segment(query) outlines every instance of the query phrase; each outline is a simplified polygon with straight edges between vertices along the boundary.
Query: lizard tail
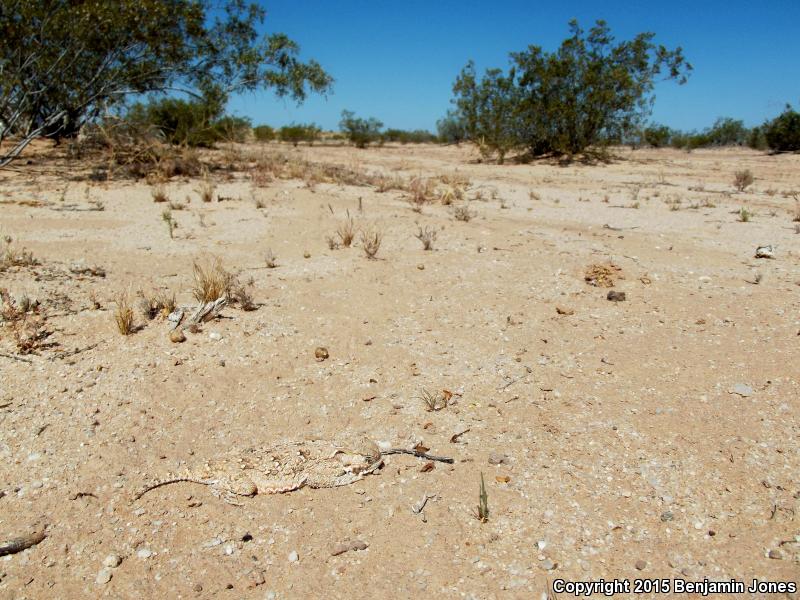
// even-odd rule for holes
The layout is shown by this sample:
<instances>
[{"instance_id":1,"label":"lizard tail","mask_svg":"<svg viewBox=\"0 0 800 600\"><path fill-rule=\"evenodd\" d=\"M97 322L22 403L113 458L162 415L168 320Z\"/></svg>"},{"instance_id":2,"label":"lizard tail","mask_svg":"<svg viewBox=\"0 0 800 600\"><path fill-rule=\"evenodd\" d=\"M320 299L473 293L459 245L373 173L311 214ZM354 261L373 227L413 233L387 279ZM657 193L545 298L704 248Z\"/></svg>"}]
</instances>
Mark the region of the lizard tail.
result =
<instances>
[{"instance_id":1,"label":"lizard tail","mask_svg":"<svg viewBox=\"0 0 800 600\"><path fill-rule=\"evenodd\" d=\"M184 477L180 478L176 478L160 481L146 487L139 492L133 497L132 502L134 502L138 500L147 493L158 488L171 484L185 482L206 485L212 485L216 482L213 480L203 480Z\"/></svg>"}]
</instances>

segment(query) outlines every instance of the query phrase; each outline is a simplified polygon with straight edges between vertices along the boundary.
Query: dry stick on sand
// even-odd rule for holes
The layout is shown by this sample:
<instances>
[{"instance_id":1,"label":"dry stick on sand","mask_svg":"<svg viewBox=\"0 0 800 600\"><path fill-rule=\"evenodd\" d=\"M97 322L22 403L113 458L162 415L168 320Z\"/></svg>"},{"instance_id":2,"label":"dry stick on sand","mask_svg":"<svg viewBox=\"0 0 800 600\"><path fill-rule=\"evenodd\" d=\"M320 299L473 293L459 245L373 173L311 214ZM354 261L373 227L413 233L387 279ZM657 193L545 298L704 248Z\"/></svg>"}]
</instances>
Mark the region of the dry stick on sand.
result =
<instances>
[{"instance_id":1,"label":"dry stick on sand","mask_svg":"<svg viewBox=\"0 0 800 600\"><path fill-rule=\"evenodd\" d=\"M409 450L400 448L392 448L385 451L381 451L381 456L396 454L406 454L427 460L436 461L450 464L454 464L454 458L442 457L430 455L426 453L413 450Z\"/></svg>"},{"instance_id":2,"label":"dry stick on sand","mask_svg":"<svg viewBox=\"0 0 800 600\"><path fill-rule=\"evenodd\" d=\"M39 531L34 533L11 539L7 541L0 542L0 556L3 556L20 552L26 549L38 544L46 538L46 535L44 531Z\"/></svg>"}]
</instances>

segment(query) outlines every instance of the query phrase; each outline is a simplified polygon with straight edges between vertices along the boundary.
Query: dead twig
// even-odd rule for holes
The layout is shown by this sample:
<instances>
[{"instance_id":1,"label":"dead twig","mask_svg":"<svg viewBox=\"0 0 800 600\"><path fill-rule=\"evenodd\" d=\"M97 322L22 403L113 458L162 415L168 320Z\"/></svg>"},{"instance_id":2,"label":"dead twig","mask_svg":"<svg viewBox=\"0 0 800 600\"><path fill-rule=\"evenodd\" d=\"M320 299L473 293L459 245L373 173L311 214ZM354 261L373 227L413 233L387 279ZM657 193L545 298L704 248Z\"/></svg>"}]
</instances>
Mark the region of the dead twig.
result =
<instances>
[{"instance_id":1,"label":"dead twig","mask_svg":"<svg viewBox=\"0 0 800 600\"><path fill-rule=\"evenodd\" d=\"M410 450L399 448L393 448L382 452L381 453L382 456L394 454L406 454L427 460L442 462L450 464L454 464L454 458L442 457L430 455L426 453L414 450Z\"/></svg>"},{"instance_id":2,"label":"dead twig","mask_svg":"<svg viewBox=\"0 0 800 600\"><path fill-rule=\"evenodd\" d=\"M17 553L38 544L46 538L46 533L42 530L37 532L8 540L9 541L0 542L0 556L3 556Z\"/></svg>"},{"instance_id":3,"label":"dead twig","mask_svg":"<svg viewBox=\"0 0 800 600\"><path fill-rule=\"evenodd\" d=\"M33 362L32 360L28 359L18 356L4 353L0 353L0 356L18 361L27 363L32 364Z\"/></svg>"}]
</instances>

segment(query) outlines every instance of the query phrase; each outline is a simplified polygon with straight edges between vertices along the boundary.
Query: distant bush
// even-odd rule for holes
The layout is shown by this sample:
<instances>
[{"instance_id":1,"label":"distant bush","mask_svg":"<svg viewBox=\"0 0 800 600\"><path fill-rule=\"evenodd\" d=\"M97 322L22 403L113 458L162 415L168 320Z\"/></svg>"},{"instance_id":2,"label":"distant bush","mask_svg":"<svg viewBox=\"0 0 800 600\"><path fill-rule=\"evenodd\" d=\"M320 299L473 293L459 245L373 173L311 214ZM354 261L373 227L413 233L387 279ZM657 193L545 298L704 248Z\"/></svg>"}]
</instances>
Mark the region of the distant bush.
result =
<instances>
[{"instance_id":1,"label":"distant bush","mask_svg":"<svg viewBox=\"0 0 800 600\"><path fill-rule=\"evenodd\" d=\"M765 124L763 128L766 143L771 150L780 152L787 151L796 151L800 150L800 113L792 109L791 105L787 105L783 113Z\"/></svg>"},{"instance_id":2,"label":"distant bush","mask_svg":"<svg viewBox=\"0 0 800 600\"><path fill-rule=\"evenodd\" d=\"M219 141L235 142L242 143L247 141L252 130L252 124L249 118L226 115L216 120L212 125L212 129L218 137Z\"/></svg>"},{"instance_id":3,"label":"distant bush","mask_svg":"<svg viewBox=\"0 0 800 600\"><path fill-rule=\"evenodd\" d=\"M743 121L730 118L718 118L710 129L705 132L706 145L718 146L745 145L749 134L749 129L745 127Z\"/></svg>"},{"instance_id":4,"label":"distant bush","mask_svg":"<svg viewBox=\"0 0 800 600\"><path fill-rule=\"evenodd\" d=\"M661 125L654 125L651 126L644 129L642 133L642 141L648 145L657 148L664 147L669 145L673 132L669 127Z\"/></svg>"},{"instance_id":5,"label":"distant bush","mask_svg":"<svg viewBox=\"0 0 800 600\"><path fill-rule=\"evenodd\" d=\"M469 62L453 84L454 103L470 140L478 144L483 154L496 154L500 163L507 152L524 149L530 157L545 155L572 155L620 141L636 130L649 112L656 80L674 79L679 83L685 82L691 70L680 48L670 50L654 43L654 34L644 32L627 41L616 41L605 21L598 21L586 32L573 20L569 24L570 34L556 50L549 52L534 44L521 52L511 54L512 67L506 71L489 68L481 78L476 74L474 63Z\"/></svg>"},{"instance_id":6,"label":"distant bush","mask_svg":"<svg viewBox=\"0 0 800 600\"><path fill-rule=\"evenodd\" d=\"M195 147L210 147L219 141L244 142L250 134L251 126L250 119L222 114L222 107L212 100L194 100L190 101L174 98L164 98L146 103L137 103L130 108L125 117L128 122L141 129L148 128L157 132L164 141L171 144Z\"/></svg>"},{"instance_id":7,"label":"distant bush","mask_svg":"<svg viewBox=\"0 0 800 600\"><path fill-rule=\"evenodd\" d=\"M312 144L320 138L321 129L314 124L292 124L281 127L278 133L280 141L292 143L295 147L301 142Z\"/></svg>"},{"instance_id":8,"label":"distant bush","mask_svg":"<svg viewBox=\"0 0 800 600\"><path fill-rule=\"evenodd\" d=\"M253 128L253 133L256 140L260 142L265 142L272 141L276 138L276 134L275 130L271 127L267 125L260 125Z\"/></svg>"},{"instance_id":9,"label":"distant bush","mask_svg":"<svg viewBox=\"0 0 800 600\"><path fill-rule=\"evenodd\" d=\"M364 148L371 143L381 140L381 129L384 127L382 122L374 118L365 119L356 117L355 113L344 109L339 126L341 131L347 136L348 140L359 148Z\"/></svg>"},{"instance_id":10,"label":"distant bush","mask_svg":"<svg viewBox=\"0 0 800 600\"><path fill-rule=\"evenodd\" d=\"M193 147L209 147L219 140L219 132L214 130L213 123L220 115L221 109L213 103L196 100L190 101L174 98L164 98L146 103L137 103L130 108L126 116L127 120L140 128L151 127L157 131L165 142L173 144L186 145Z\"/></svg>"},{"instance_id":11,"label":"distant bush","mask_svg":"<svg viewBox=\"0 0 800 600\"><path fill-rule=\"evenodd\" d=\"M396 129L387 129L381 136L382 140L386 142L398 142L402 144L413 143L434 143L439 140L435 135L425 130L411 130L411 131Z\"/></svg>"},{"instance_id":12,"label":"distant bush","mask_svg":"<svg viewBox=\"0 0 800 600\"><path fill-rule=\"evenodd\" d=\"M768 148L765 133L765 127L756 127L751 128L747 138L747 146L753 149L764 150Z\"/></svg>"},{"instance_id":13,"label":"distant bush","mask_svg":"<svg viewBox=\"0 0 800 600\"><path fill-rule=\"evenodd\" d=\"M450 110L443 118L437 121L437 131L440 143L459 144L467 139L467 133L466 126L463 120L457 112Z\"/></svg>"}]
</instances>

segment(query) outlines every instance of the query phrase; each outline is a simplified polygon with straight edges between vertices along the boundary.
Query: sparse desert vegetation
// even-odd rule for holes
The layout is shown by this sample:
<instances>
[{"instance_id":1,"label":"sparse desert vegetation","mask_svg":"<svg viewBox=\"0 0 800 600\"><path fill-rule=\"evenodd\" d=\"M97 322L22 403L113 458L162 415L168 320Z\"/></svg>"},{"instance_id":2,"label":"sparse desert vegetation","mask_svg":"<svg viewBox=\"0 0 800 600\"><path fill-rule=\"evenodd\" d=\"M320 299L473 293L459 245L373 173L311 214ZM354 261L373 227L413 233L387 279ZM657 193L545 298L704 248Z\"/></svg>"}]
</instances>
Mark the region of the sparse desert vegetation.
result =
<instances>
[{"instance_id":1,"label":"sparse desert vegetation","mask_svg":"<svg viewBox=\"0 0 800 600\"><path fill-rule=\"evenodd\" d=\"M15 495L1 499L15 531L30 524L29 501L50 512L52 523L85 523L71 538L93 549L92 569L118 548L169 547L186 565L166 575L172 586L192 590L200 567L217 573L217 556L195 553L219 529L204 519L227 519L235 528L280 506L296 509L266 522L309 536L313 528L304 513L313 494L314 515L332 525L324 541L303 544L276 536L277 556L297 550L304 568L324 579L331 568L313 552L328 553L327 543L353 534L337 507L349 503L365 523L380 519L401 494L402 532L390 521L386 536L438 534L431 546L445 552L444 533L458 527L477 544L483 532L504 531L494 546L514 553L529 543L514 532L535 522L548 542L543 555L577 578L581 543L568 541L577 518L582 527L605 528L610 519L644 529L684 514L652 491L635 466L648 463L663 495L682 498L687 524L673 532L683 551L704 553L709 541L693 525L741 532L716 550L714 564L734 575L742 564L761 565L776 577L789 577L792 561L763 558L761 549L790 534L790 488L773 496L760 484L739 493L740 506L777 513L756 528L742 511L711 521L707 511L723 515L727 501L704 488L699 474L713 468L731 490L747 481L784 481L797 466L790 453L779 462L742 463L742 452L763 454L758 438L779 449L792 447L792 420L774 416L782 403L794 412L794 379L778 366L798 361L792 314L766 308L793 303L792 242L797 237L785 218L797 209L791 192L732 194L730 174L745 162L766 189L797 190L800 179L780 180L780 173L800 173L796 155L762 156L745 149L687 156L676 149L638 150L636 163L621 158L601 168L583 167L566 174L560 165L540 165L528 171L495 164L496 178L482 172L477 148L419 145L367 150L358 166L348 162L347 147L314 146L298 158L277 159L262 143L239 145L235 179L215 184L225 202L190 202L179 212L181 236L170 242L159 215L170 202L155 204L148 182L73 182L66 200L60 201L60 184L43 193L12 175L4 184L7 198L37 198L38 205L6 204L2 221L3 241L4 317L0 321L0 355L16 419L49 423L64 445L45 434L24 442L26 454L59 447L58 465L80 460L83 466L59 476L67 487L114 499L160 475L160 463L214 455L233 436L249 440L295 438L302 430L333 439L348 422L373 423L372 437L457 458L452 470L436 465L401 484L389 470L357 484L374 499L361 508L349 490L313 490L249 499L235 511L202 489L154 492L124 511L131 523L141 523L132 510L165 513L163 528L140 536L117 532L110 520L89 534L94 517L77 500L65 505L49 463L36 463L31 475L8 468L33 501ZM135 563L122 562L110 583L122 589L163 589ZM253 204L250 155L275 174L261 191L268 200L269 219ZM99 425L86 428L61 425L55 416L66 409L85 415L88 394L91 388ZM601 514L585 508L574 515L560 497L564 479L578 469L594 478L577 480L569 498L587 508L609 498ZM598 549L607 564L626 569L631 557L627 543ZM390 560L384 534L371 529L368 564ZM434 486L443 501L427 500L425 525L408 509ZM86 195L105 204L105 210L55 210ZM200 173L185 182L171 181L171 195L192 194L205 180ZM78 581L58 562L54 568L71 591L99 585ZM699 409L724 416L686 428L686 414ZM79 245L66 236L79 221L96 232ZM312 192L295 160L324 174ZM775 245L774 260L755 259L754 250L766 240ZM661 467L664 455L684 469L680 483ZM87 456L77 448L103 440L111 450ZM412 458L386 457L396 468L419 470ZM290 572L276 576L274 586L303 584ZM198 155L206 165L229 159L205 149ZM448 205L440 190L463 190L464 198ZM719 352L718 340L729 356L712 367L706 358ZM182 440L151 452L150 439ZM256 544L274 534L247 527ZM4 567L15 582L26 575L13 565ZM425 215L406 209L416 194ZM740 435L743 420L753 423L753 437ZM440 389L445 386L460 395L454 405ZM620 437L634 430L647 433L647 440ZM792 335L761 336L763 326ZM314 359L316 347L327 348L328 359ZM466 561L472 555L465 546L454 553ZM120 289L142 290L136 297L117 294ZM676 430L692 444L674 444ZM356 251L326 252L349 243ZM131 386L131 364L142 379ZM92 256L102 256L103 269L93 267ZM654 195L660 177L670 185ZM619 210L637 200L639 211ZM691 484L696 496L679 496ZM34 145L38 157L52 152Z\"/></svg>"},{"instance_id":2,"label":"sparse desert vegetation","mask_svg":"<svg viewBox=\"0 0 800 600\"><path fill-rule=\"evenodd\" d=\"M483 54L456 75L450 108L430 133L402 114L385 127L380 111L336 99L333 76L283 33L272 33L263 6L227 0L48 3L8 2L0 12L0 419L0 598L554 598L553 580L796 581L799 561L797 433L800 402L797 244L800 231L800 116L791 105L757 125L724 116L703 129L680 131L650 120L656 82L697 78L682 50L647 32L616 36L603 20L585 29L573 21L563 43L513 52L509 68L476 72ZM401 106L427 102L429 89L372 73L360 79ZM459 25L420 45L413 27L403 31L403 60L462 31ZM270 126L235 111L240 94L272 91L256 101ZM314 94L334 98L333 118L316 104L289 109ZM321 33L342 36L348 23L330 22ZM305 18L341 7L320 3ZM734 85L751 81L739 68Z\"/></svg>"}]
</instances>

